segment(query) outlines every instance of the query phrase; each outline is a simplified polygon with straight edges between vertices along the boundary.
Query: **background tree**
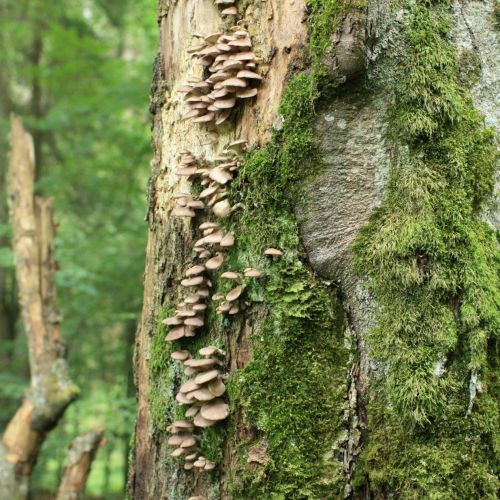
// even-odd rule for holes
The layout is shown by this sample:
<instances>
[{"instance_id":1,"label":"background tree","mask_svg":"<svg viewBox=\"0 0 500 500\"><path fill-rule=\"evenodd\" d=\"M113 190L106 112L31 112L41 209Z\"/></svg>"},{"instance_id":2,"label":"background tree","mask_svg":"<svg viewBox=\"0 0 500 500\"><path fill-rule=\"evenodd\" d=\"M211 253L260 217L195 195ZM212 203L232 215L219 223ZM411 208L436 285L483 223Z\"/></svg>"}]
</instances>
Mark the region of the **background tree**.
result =
<instances>
[{"instance_id":1,"label":"background tree","mask_svg":"<svg viewBox=\"0 0 500 500\"><path fill-rule=\"evenodd\" d=\"M74 409L66 414L63 424L44 445L33 480L33 491L56 490L65 461L67 444L74 435L113 420L113 431L107 433L107 445L97 457L89 481L89 494L122 498L134 406L131 373L132 342L139 307L144 244L144 197L149 151L147 93L154 40L154 2L67 1L55 3L34 0L18 2L7 0L1 2L0 26L2 50L0 57L1 92L0 99L1 140L0 161L5 166L9 111L20 114L35 138L35 145L40 161L36 191L55 198L58 228L57 248L60 306L64 315L63 335L70 346L69 364L74 367L71 374L83 392ZM1 390L2 407L0 421L5 423L12 416L29 375L22 331L18 326L9 231L4 210L3 167L0 171L0 279Z\"/></svg>"}]
</instances>

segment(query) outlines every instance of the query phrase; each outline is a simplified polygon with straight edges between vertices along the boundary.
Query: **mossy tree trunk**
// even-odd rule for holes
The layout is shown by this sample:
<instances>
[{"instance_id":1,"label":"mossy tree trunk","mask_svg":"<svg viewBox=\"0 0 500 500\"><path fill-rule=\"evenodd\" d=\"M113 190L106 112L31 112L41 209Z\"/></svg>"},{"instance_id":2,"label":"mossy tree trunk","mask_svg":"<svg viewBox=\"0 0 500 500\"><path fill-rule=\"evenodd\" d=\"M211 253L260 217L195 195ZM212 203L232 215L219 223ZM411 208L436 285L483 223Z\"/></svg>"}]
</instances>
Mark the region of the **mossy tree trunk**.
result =
<instances>
[{"instance_id":1,"label":"mossy tree trunk","mask_svg":"<svg viewBox=\"0 0 500 500\"><path fill-rule=\"evenodd\" d=\"M161 1L159 8L160 44L152 85L153 158L148 200L149 236L145 277L144 308L136 342L135 363L138 410L128 489L133 499L242 498L495 498L498 490L498 404L497 400L498 256L493 230L498 217L491 204L496 162L492 127L499 123L494 108L498 53L490 47L498 40L495 2L408 2L321 0L239 0L237 17L224 17L212 0ZM210 310L204 332L177 345L195 355L201 346L213 344L225 348L230 419L200 434L200 452L218 465L212 473L187 471L171 456L166 427L182 414L174 398L184 379L178 363L171 360L162 319L171 314L182 293L179 283L193 259L193 243L200 237L196 222L173 217L174 195L198 187L174 174L184 149L208 164L234 139L247 139L250 146L230 191L230 201L238 206L225 226L237 238L224 270L241 271L246 267L259 268L265 276L246 290L247 309L228 320ZM216 129L180 120L186 108L178 88L203 70L187 54L196 33L228 32L237 20L250 31L262 81L257 98L239 105L226 124ZM268 246L284 250L283 259L267 260L262 254ZM215 290L225 290L216 272L212 278ZM207 145L206 136L215 132L218 141Z\"/></svg>"}]
</instances>

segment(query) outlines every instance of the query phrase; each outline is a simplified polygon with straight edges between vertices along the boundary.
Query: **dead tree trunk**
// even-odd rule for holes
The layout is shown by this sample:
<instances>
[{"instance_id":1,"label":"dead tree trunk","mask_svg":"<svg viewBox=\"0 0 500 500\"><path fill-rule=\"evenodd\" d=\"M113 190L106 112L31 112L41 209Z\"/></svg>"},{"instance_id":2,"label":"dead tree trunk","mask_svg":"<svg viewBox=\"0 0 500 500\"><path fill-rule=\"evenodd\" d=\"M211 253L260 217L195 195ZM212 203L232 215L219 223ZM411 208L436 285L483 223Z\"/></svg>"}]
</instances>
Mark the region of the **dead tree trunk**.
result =
<instances>
[{"instance_id":1,"label":"dead tree trunk","mask_svg":"<svg viewBox=\"0 0 500 500\"><path fill-rule=\"evenodd\" d=\"M160 46L152 84L153 158L148 200L149 229L143 311L136 343L135 375L139 406L128 488L134 500L206 498L262 499L377 498L495 498L499 483L495 465L494 429L498 424L496 349L498 282L492 256L497 253L490 225L498 225L498 213L486 207L494 180L493 138L484 125L496 126L493 73L499 70L493 2L455 2L288 0L216 2L209 0L164 0L159 3ZM200 418L201 430L190 419L204 408L199 398L214 396L190 378L194 369L178 360L200 358L199 348L211 344L225 352L224 361L212 360L229 388L230 419L217 424ZM202 295L219 296L220 303L208 300L208 314L195 313L203 327L193 333L188 323L191 279L181 284L187 270L201 276ZM237 140L248 140L248 151L235 166L226 146ZM246 286L236 306L228 297L230 279ZM230 249L220 247L213 233L234 235L235 243ZM231 212L214 216L213 205L227 196ZM205 260L217 250L225 261L216 272ZM258 268L263 276L254 282L247 277L248 268ZM247 83L248 69L263 78L259 84ZM284 256L263 255L267 247L279 247ZM230 116L219 126L215 121L233 106ZM206 211L189 211L202 200ZM217 466L207 473L207 460Z\"/></svg>"},{"instance_id":2,"label":"dead tree trunk","mask_svg":"<svg viewBox=\"0 0 500 500\"><path fill-rule=\"evenodd\" d=\"M17 278L22 317L28 343L31 378L31 385L24 397L22 404L5 429L0 446L0 488L5 497L15 500L27 497L29 479L40 449L49 431L56 426L66 408L78 395L78 389L69 377L66 356L66 348L60 334L61 317L56 304L54 245L54 225L52 207L52 200L34 196L35 161L32 140L24 129L19 118L13 116L11 138L11 163L8 189L13 230L13 245L16 261Z\"/></svg>"},{"instance_id":3,"label":"dead tree trunk","mask_svg":"<svg viewBox=\"0 0 500 500\"><path fill-rule=\"evenodd\" d=\"M91 466L103 437L103 430L99 430L86 433L75 438L69 446L67 463L64 469L56 500L77 500L81 498L84 493L87 480L91 470Z\"/></svg>"}]
</instances>

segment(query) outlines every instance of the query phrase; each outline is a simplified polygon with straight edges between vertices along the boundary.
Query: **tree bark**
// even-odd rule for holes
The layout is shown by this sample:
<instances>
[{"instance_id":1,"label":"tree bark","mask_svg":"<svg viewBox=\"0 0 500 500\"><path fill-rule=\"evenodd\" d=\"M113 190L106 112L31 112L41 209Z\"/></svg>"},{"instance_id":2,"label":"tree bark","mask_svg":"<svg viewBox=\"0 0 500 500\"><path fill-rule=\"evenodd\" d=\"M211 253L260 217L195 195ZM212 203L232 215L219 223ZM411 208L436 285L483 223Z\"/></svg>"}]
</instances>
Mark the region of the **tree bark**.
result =
<instances>
[{"instance_id":1,"label":"tree bark","mask_svg":"<svg viewBox=\"0 0 500 500\"><path fill-rule=\"evenodd\" d=\"M405 475L416 461L437 459L449 444L446 427L447 409L441 421L443 432L436 438L426 426L413 434L400 419L383 421L391 406L380 391L390 359L373 359L369 338L377 323L378 304L365 273L355 270L353 244L385 199L396 156L409 146L399 144L387 133L399 81L403 76L399 65L415 38L407 37L405 21L415 13L410 1L399 12L387 1L345 2L330 10L326 21L314 13L327 11L334 1L240 1L236 18L223 18L212 0L183 0L177 2L161 1L159 6L160 46L155 65L151 95L153 161L148 196L148 233L143 312L136 341L135 374L138 403L135 442L129 474L129 493L133 499L256 498L417 498L436 488L436 494L475 495L487 488L490 496L497 484L489 450L486 480L467 493L459 493L466 476L458 448L450 448L454 470L440 483L429 469L420 479ZM233 320L221 323L211 317L202 341L224 344L226 359L224 367L232 384L230 424L225 424L222 456L214 473L186 471L171 458L165 428L180 415L174 399L184 378L175 361L170 360L161 320L170 314L183 295L179 284L186 269L193 264L193 243L200 237L194 223L172 216L176 194L189 193L193 184L175 175L183 149L210 165L232 140L247 139L250 146L250 167L255 176L263 174L255 165L255 151L276 154L275 172L265 180L281 191L280 177L291 155L300 155L298 142L310 136L289 137L287 120L304 102L290 97L289 88L318 70L317 53L322 70L334 81L334 92L328 85L314 105L311 133L324 161L312 176L298 176L303 196L290 200L290 208L300 229L300 241L295 244L293 258L287 251L278 299L269 288L251 304ZM229 33L235 21L248 28L259 63L256 71L264 77L255 100L242 104L226 124L218 128L199 126L181 118L186 109L178 89L192 76L203 77L203 71L193 63L186 49L200 41L193 34ZM484 42L488 36L498 39L491 17L483 28L474 12L475 1L450 4L452 33L457 37L451 47L458 60L468 46L482 62L483 76L469 89L491 126L498 122L491 112L493 87L487 75L499 70L498 58ZM333 309L337 327L325 319L337 360L324 358L323 337L318 333L317 350L309 345L306 335L295 341L289 324L297 324L307 332L307 322L286 323L293 314L293 289L308 290L311 282L324 316L310 320L315 335L328 310ZM259 188L240 172L242 180L236 201L254 201L253 213L269 209L269 218L277 217L274 205L260 206L247 192ZM277 332L276 343L289 338L282 362L262 354L263 338ZM253 251L240 226L235 228L237 255L232 262L243 262ZM319 398L318 422L333 414L332 428L320 430L320 423L297 418L298 411L308 414ZM304 370L289 370L284 382L277 373L292 365L301 348L312 363ZM389 459L403 464L380 474L376 453L387 445ZM287 283L292 269L307 269L313 281ZM262 369L252 390L256 398L242 396L244 378L253 376ZM306 439L313 442L319 456L301 461ZM282 465L278 443L299 461ZM440 16L439 7L420 7L419 16ZM310 365L325 359L329 365L321 364L323 379L318 379ZM397 446L390 441L395 427L405 436ZM311 375L310 390L299 396L303 378ZM296 168L307 170L315 160L306 156ZM463 410L457 420L473 437ZM181 345L195 356L200 343ZM329 390L322 393L315 383L327 379ZM303 422L315 429L311 436L303 434ZM216 144L205 144L208 134L217 134ZM494 225L499 213L492 209L487 213ZM271 277L276 271L259 259ZM461 374L460 383L468 387L468 375ZM269 414L281 423L275 427L269 423ZM461 394L460 405L468 398L467 387ZM269 408L254 408L264 398ZM416 443L411 452L403 449L407 443ZM281 431L285 427L290 434L282 441ZM273 309L277 303L285 309L278 314ZM439 30L428 34L429 45ZM297 302L310 300L301 292ZM285 408L276 416L271 407ZM435 138L419 139L429 145ZM289 405L280 406L282 398L288 399ZM493 12L491 1L484 9ZM292 111L285 105L292 99ZM266 241L265 231L259 237Z\"/></svg>"},{"instance_id":2,"label":"tree bark","mask_svg":"<svg viewBox=\"0 0 500 500\"><path fill-rule=\"evenodd\" d=\"M12 121L9 195L13 233L13 247L16 260L17 278L22 317L28 344L31 378L31 385L25 396L21 405L5 429L0 447L0 488L12 499L26 498L28 493L28 483L40 449L49 431L56 426L66 408L78 395L78 389L69 377L66 356L66 348L60 334L61 317L56 304L54 245L55 225L53 219L52 200L34 196L35 162L32 139L24 129L19 118L13 116Z\"/></svg>"},{"instance_id":3,"label":"tree bark","mask_svg":"<svg viewBox=\"0 0 500 500\"><path fill-rule=\"evenodd\" d=\"M61 500L80 499L84 493L87 480L91 470L91 466L103 437L103 430L94 431L86 433L75 438L70 445L68 451L68 458L63 473L58 493L56 499Z\"/></svg>"}]
</instances>

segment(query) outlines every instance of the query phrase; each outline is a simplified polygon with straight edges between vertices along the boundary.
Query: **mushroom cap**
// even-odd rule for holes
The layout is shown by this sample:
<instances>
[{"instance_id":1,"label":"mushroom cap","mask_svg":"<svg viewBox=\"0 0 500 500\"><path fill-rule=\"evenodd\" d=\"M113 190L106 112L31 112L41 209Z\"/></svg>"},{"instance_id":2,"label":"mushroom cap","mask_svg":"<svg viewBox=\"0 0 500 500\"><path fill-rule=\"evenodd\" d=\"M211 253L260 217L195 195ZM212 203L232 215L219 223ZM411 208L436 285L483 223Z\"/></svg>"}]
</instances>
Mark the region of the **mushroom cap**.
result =
<instances>
[{"instance_id":1,"label":"mushroom cap","mask_svg":"<svg viewBox=\"0 0 500 500\"><path fill-rule=\"evenodd\" d=\"M183 167L185 168L180 168L176 170L175 174L179 176L190 176L195 175L196 171L196 167Z\"/></svg>"},{"instance_id":2,"label":"mushroom cap","mask_svg":"<svg viewBox=\"0 0 500 500\"><path fill-rule=\"evenodd\" d=\"M216 222L212 222L208 221L201 224L200 223L199 229L203 230L208 229L213 229L220 228L220 225Z\"/></svg>"},{"instance_id":3,"label":"mushroom cap","mask_svg":"<svg viewBox=\"0 0 500 500\"><path fill-rule=\"evenodd\" d=\"M223 185L232 180L232 177L230 173L223 169L219 167L215 167L209 170L209 178L216 182Z\"/></svg>"},{"instance_id":4,"label":"mushroom cap","mask_svg":"<svg viewBox=\"0 0 500 500\"><path fill-rule=\"evenodd\" d=\"M234 315L238 313L240 309L239 308L238 304L233 304L229 310L228 313L230 315Z\"/></svg>"},{"instance_id":5,"label":"mushroom cap","mask_svg":"<svg viewBox=\"0 0 500 500\"><path fill-rule=\"evenodd\" d=\"M186 335L186 328L183 326L177 326L172 329L166 336L165 340L169 342L173 341L178 340Z\"/></svg>"},{"instance_id":6,"label":"mushroom cap","mask_svg":"<svg viewBox=\"0 0 500 500\"><path fill-rule=\"evenodd\" d=\"M192 404L192 401L185 396L184 394L179 392L176 396L175 398L178 403L183 404Z\"/></svg>"},{"instance_id":7,"label":"mushroom cap","mask_svg":"<svg viewBox=\"0 0 500 500\"><path fill-rule=\"evenodd\" d=\"M195 212L191 209L187 207L177 207L172 211L172 215L178 217L195 217Z\"/></svg>"},{"instance_id":8,"label":"mushroom cap","mask_svg":"<svg viewBox=\"0 0 500 500\"><path fill-rule=\"evenodd\" d=\"M176 360L183 361L187 359L191 356L189 352L186 350L182 350L178 351L175 351L171 353L171 359Z\"/></svg>"},{"instance_id":9,"label":"mushroom cap","mask_svg":"<svg viewBox=\"0 0 500 500\"><path fill-rule=\"evenodd\" d=\"M220 242L219 245L222 247L232 247L234 244L234 235L231 233L227 233Z\"/></svg>"},{"instance_id":10,"label":"mushroom cap","mask_svg":"<svg viewBox=\"0 0 500 500\"><path fill-rule=\"evenodd\" d=\"M194 311L198 311L197 312L206 310L207 309L207 305L205 304L194 304L192 307Z\"/></svg>"},{"instance_id":11,"label":"mushroom cap","mask_svg":"<svg viewBox=\"0 0 500 500\"><path fill-rule=\"evenodd\" d=\"M194 418L193 422L196 427L205 428L210 427L216 424L216 421L214 421L208 420L202 417L200 413L198 413Z\"/></svg>"},{"instance_id":12,"label":"mushroom cap","mask_svg":"<svg viewBox=\"0 0 500 500\"><path fill-rule=\"evenodd\" d=\"M213 369L215 370L210 370L206 372L204 372L200 374L195 377L194 381L198 386L206 383L218 377L219 373L218 370Z\"/></svg>"},{"instance_id":13,"label":"mushroom cap","mask_svg":"<svg viewBox=\"0 0 500 500\"><path fill-rule=\"evenodd\" d=\"M229 7L223 10L222 9L221 15L225 16L228 15L237 15L238 11L236 7L232 6L233 7Z\"/></svg>"},{"instance_id":14,"label":"mushroom cap","mask_svg":"<svg viewBox=\"0 0 500 500\"><path fill-rule=\"evenodd\" d=\"M205 356L211 356L217 354L223 354L221 350L218 348L214 346L207 346L202 348L198 351L200 355Z\"/></svg>"},{"instance_id":15,"label":"mushroom cap","mask_svg":"<svg viewBox=\"0 0 500 500\"><path fill-rule=\"evenodd\" d=\"M173 426L180 429L187 429L192 430L193 428L193 424L190 422L186 420L177 420L173 422L172 421L172 426Z\"/></svg>"},{"instance_id":16,"label":"mushroom cap","mask_svg":"<svg viewBox=\"0 0 500 500\"><path fill-rule=\"evenodd\" d=\"M224 401L220 399L216 399L216 400L208 404L202 406L200 412L202 417L208 420L213 420L218 421L223 420L227 418L229 414L229 407Z\"/></svg>"},{"instance_id":17,"label":"mushroom cap","mask_svg":"<svg viewBox=\"0 0 500 500\"><path fill-rule=\"evenodd\" d=\"M231 280L240 280L241 278L241 274L235 272L229 271L228 271L221 274L220 277L223 278Z\"/></svg>"},{"instance_id":18,"label":"mushroom cap","mask_svg":"<svg viewBox=\"0 0 500 500\"><path fill-rule=\"evenodd\" d=\"M187 397L190 397L195 399L198 401L205 402L210 401L214 399L214 395L206 388L202 388L191 392Z\"/></svg>"},{"instance_id":19,"label":"mushroom cap","mask_svg":"<svg viewBox=\"0 0 500 500\"><path fill-rule=\"evenodd\" d=\"M171 317L169 317L162 320L162 324L170 326L175 326L182 325L183 323L183 319L179 317L175 316Z\"/></svg>"},{"instance_id":20,"label":"mushroom cap","mask_svg":"<svg viewBox=\"0 0 500 500\"><path fill-rule=\"evenodd\" d=\"M239 52L232 55L231 57L236 60L241 61L254 61L255 59L255 55L253 52L249 51L245 51L243 52Z\"/></svg>"},{"instance_id":21,"label":"mushroom cap","mask_svg":"<svg viewBox=\"0 0 500 500\"><path fill-rule=\"evenodd\" d=\"M238 149L242 147L248 143L248 141L244 139L239 139L241 140L236 140L230 143L227 147L229 149Z\"/></svg>"},{"instance_id":22,"label":"mushroom cap","mask_svg":"<svg viewBox=\"0 0 500 500\"><path fill-rule=\"evenodd\" d=\"M174 435L168 438L167 444L173 446L178 446L182 443L183 439L184 438L180 435Z\"/></svg>"},{"instance_id":23,"label":"mushroom cap","mask_svg":"<svg viewBox=\"0 0 500 500\"><path fill-rule=\"evenodd\" d=\"M193 469L194 465L193 463L188 461L189 462L185 462L183 466L184 470L189 470Z\"/></svg>"},{"instance_id":24,"label":"mushroom cap","mask_svg":"<svg viewBox=\"0 0 500 500\"><path fill-rule=\"evenodd\" d=\"M203 283L205 277L201 276L196 276L191 278L185 279L181 281L181 286L186 287L197 286Z\"/></svg>"},{"instance_id":25,"label":"mushroom cap","mask_svg":"<svg viewBox=\"0 0 500 500\"><path fill-rule=\"evenodd\" d=\"M237 77L240 78L245 78L249 79L262 80L262 77L256 73L248 70L242 70L238 72Z\"/></svg>"},{"instance_id":26,"label":"mushroom cap","mask_svg":"<svg viewBox=\"0 0 500 500\"><path fill-rule=\"evenodd\" d=\"M205 266L201 265L196 265L192 267L191 267L186 271L185 276L188 277L196 276L196 275L200 274L205 271Z\"/></svg>"},{"instance_id":27,"label":"mushroom cap","mask_svg":"<svg viewBox=\"0 0 500 500\"><path fill-rule=\"evenodd\" d=\"M232 306L232 303L230 302L224 302L217 307L217 312L221 313L226 312L230 310Z\"/></svg>"},{"instance_id":28,"label":"mushroom cap","mask_svg":"<svg viewBox=\"0 0 500 500\"><path fill-rule=\"evenodd\" d=\"M254 268L248 268L244 270L244 275L245 277L258 278L262 276L262 273L256 269Z\"/></svg>"},{"instance_id":29,"label":"mushroom cap","mask_svg":"<svg viewBox=\"0 0 500 500\"><path fill-rule=\"evenodd\" d=\"M205 208L205 207L204 203L200 200L192 200L187 202L187 206L196 210L197 209L201 209Z\"/></svg>"},{"instance_id":30,"label":"mushroom cap","mask_svg":"<svg viewBox=\"0 0 500 500\"><path fill-rule=\"evenodd\" d=\"M236 98L233 96L230 97L217 99L214 103L214 106L218 109L230 109L234 107L236 103Z\"/></svg>"},{"instance_id":31,"label":"mushroom cap","mask_svg":"<svg viewBox=\"0 0 500 500\"><path fill-rule=\"evenodd\" d=\"M196 452L191 454L190 454L185 457L186 460L188 461L192 461L196 459L198 455L198 453Z\"/></svg>"},{"instance_id":32,"label":"mushroom cap","mask_svg":"<svg viewBox=\"0 0 500 500\"><path fill-rule=\"evenodd\" d=\"M221 218L228 218L231 212L231 207L229 201L225 199L214 204L213 209L212 208L214 215Z\"/></svg>"},{"instance_id":33,"label":"mushroom cap","mask_svg":"<svg viewBox=\"0 0 500 500\"><path fill-rule=\"evenodd\" d=\"M185 325L190 326L197 328L202 327L204 324L204 322L202 318L198 317L190 317L192 318L187 318L184 322Z\"/></svg>"},{"instance_id":34,"label":"mushroom cap","mask_svg":"<svg viewBox=\"0 0 500 500\"><path fill-rule=\"evenodd\" d=\"M199 193L199 198L205 198L210 196L214 194L219 188L220 187L216 185L212 185L201 191L200 195Z\"/></svg>"},{"instance_id":35,"label":"mushroom cap","mask_svg":"<svg viewBox=\"0 0 500 500\"><path fill-rule=\"evenodd\" d=\"M186 452L185 451L183 448L176 448L170 455L173 457L179 457Z\"/></svg>"},{"instance_id":36,"label":"mushroom cap","mask_svg":"<svg viewBox=\"0 0 500 500\"><path fill-rule=\"evenodd\" d=\"M212 470L216 467L215 463L211 462L207 462L204 467L204 470Z\"/></svg>"},{"instance_id":37,"label":"mushroom cap","mask_svg":"<svg viewBox=\"0 0 500 500\"><path fill-rule=\"evenodd\" d=\"M269 248L264 251L264 255L271 256L282 256L283 254L284 253L280 250L275 248Z\"/></svg>"},{"instance_id":38,"label":"mushroom cap","mask_svg":"<svg viewBox=\"0 0 500 500\"><path fill-rule=\"evenodd\" d=\"M198 123L207 123L215 120L215 116L213 112L209 112L209 113L193 119L193 122Z\"/></svg>"},{"instance_id":39,"label":"mushroom cap","mask_svg":"<svg viewBox=\"0 0 500 500\"><path fill-rule=\"evenodd\" d=\"M239 298L242 293L243 292L245 287L242 285L231 290L226 296L226 301L231 302Z\"/></svg>"},{"instance_id":40,"label":"mushroom cap","mask_svg":"<svg viewBox=\"0 0 500 500\"><path fill-rule=\"evenodd\" d=\"M179 390L182 393L186 394L200 388L199 384L195 382L195 379L191 379L182 384Z\"/></svg>"},{"instance_id":41,"label":"mushroom cap","mask_svg":"<svg viewBox=\"0 0 500 500\"><path fill-rule=\"evenodd\" d=\"M225 392L226 389L224 383L219 379L221 378L216 378L208 383L207 387L210 392L215 396L218 397L222 396Z\"/></svg>"},{"instance_id":42,"label":"mushroom cap","mask_svg":"<svg viewBox=\"0 0 500 500\"><path fill-rule=\"evenodd\" d=\"M199 411L200 407L196 406L192 406L185 412L185 416L189 418L194 417Z\"/></svg>"},{"instance_id":43,"label":"mushroom cap","mask_svg":"<svg viewBox=\"0 0 500 500\"><path fill-rule=\"evenodd\" d=\"M184 449L186 448L190 448L196 445L196 440L195 438L191 436L183 440L180 446Z\"/></svg>"},{"instance_id":44,"label":"mushroom cap","mask_svg":"<svg viewBox=\"0 0 500 500\"><path fill-rule=\"evenodd\" d=\"M218 252L215 256L205 262L205 265L207 269L211 270L215 270L219 268L223 263L224 261L224 255Z\"/></svg>"},{"instance_id":45,"label":"mushroom cap","mask_svg":"<svg viewBox=\"0 0 500 500\"><path fill-rule=\"evenodd\" d=\"M220 125L225 121L226 121L229 116L230 116L231 110L226 110L220 113L219 114L215 122L216 125Z\"/></svg>"},{"instance_id":46,"label":"mushroom cap","mask_svg":"<svg viewBox=\"0 0 500 500\"><path fill-rule=\"evenodd\" d=\"M191 358L184 361L184 365L188 367L197 368L209 368L215 365L216 361L212 359L195 359Z\"/></svg>"},{"instance_id":47,"label":"mushroom cap","mask_svg":"<svg viewBox=\"0 0 500 500\"><path fill-rule=\"evenodd\" d=\"M204 37L205 41L209 43L216 43L220 36L222 36L222 33L214 33Z\"/></svg>"},{"instance_id":48,"label":"mushroom cap","mask_svg":"<svg viewBox=\"0 0 500 500\"><path fill-rule=\"evenodd\" d=\"M244 79L236 77L234 77L223 81L221 86L228 87L241 87L243 88L247 86L247 82Z\"/></svg>"},{"instance_id":49,"label":"mushroom cap","mask_svg":"<svg viewBox=\"0 0 500 500\"><path fill-rule=\"evenodd\" d=\"M200 298L198 294L193 294L188 296L184 299L184 302L187 304L195 304L199 302Z\"/></svg>"},{"instance_id":50,"label":"mushroom cap","mask_svg":"<svg viewBox=\"0 0 500 500\"><path fill-rule=\"evenodd\" d=\"M243 89L238 91L235 95L239 98L251 98L257 95L258 92L256 88L246 88L248 89Z\"/></svg>"}]
</instances>

